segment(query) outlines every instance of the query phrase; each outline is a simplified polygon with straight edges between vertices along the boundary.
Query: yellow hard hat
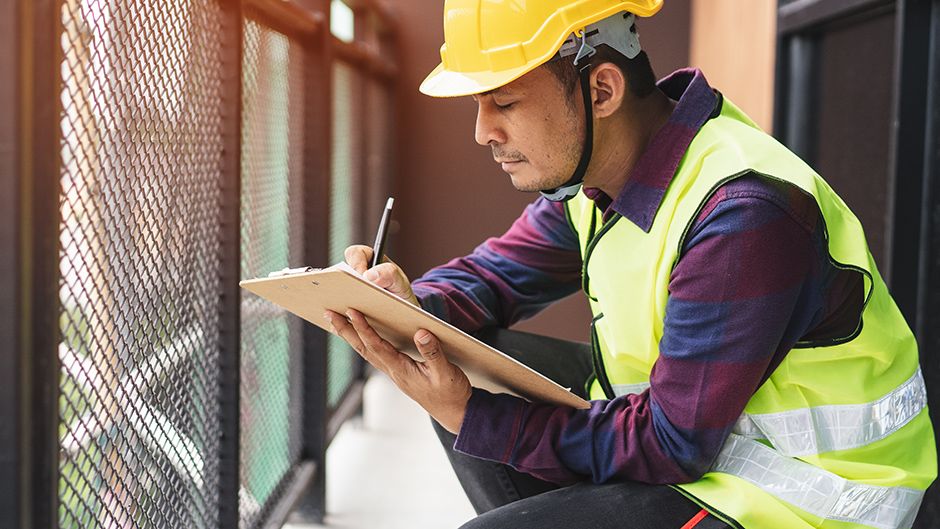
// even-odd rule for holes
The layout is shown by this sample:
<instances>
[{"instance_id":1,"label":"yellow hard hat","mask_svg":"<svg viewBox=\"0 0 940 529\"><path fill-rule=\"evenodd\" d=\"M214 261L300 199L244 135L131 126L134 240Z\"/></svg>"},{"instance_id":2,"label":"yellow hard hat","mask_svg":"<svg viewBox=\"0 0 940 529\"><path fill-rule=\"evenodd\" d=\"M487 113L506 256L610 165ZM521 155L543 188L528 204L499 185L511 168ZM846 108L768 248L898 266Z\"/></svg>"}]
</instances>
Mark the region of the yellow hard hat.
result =
<instances>
[{"instance_id":1,"label":"yellow hard hat","mask_svg":"<svg viewBox=\"0 0 940 529\"><path fill-rule=\"evenodd\" d=\"M451 97L475 94L495 89L520 77L550 59L572 33L620 12L625 11L644 17L652 16L661 9L663 0L446 0L444 10L445 43L441 48L442 63L419 86L422 93L437 97Z\"/></svg>"}]
</instances>

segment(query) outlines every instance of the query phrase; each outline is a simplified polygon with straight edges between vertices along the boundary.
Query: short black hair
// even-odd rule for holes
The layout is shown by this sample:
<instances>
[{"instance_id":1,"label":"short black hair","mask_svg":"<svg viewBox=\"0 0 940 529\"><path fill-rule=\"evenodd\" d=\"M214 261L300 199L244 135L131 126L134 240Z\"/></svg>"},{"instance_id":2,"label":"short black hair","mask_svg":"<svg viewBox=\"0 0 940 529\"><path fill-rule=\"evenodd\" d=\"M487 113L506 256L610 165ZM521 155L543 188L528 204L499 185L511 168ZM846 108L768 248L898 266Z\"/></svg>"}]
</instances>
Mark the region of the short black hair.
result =
<instances>
[{"instance_id":1,"label":"short black hair","mask_svg":"<svg viewBox=\"0 0 940 529\"><path fill-rule=\"evenodd\" d=\"M589 59L596 65L607 62L612 63L620 69L626 78L631 94L638 98L643 98L651 94L656 87L656 77L646 52L642 50L634 59L629 59L624 55L605 44L596 47L596 54ZM579 85L579 75L577 67L573 63L573 56L562 58L557 56L543 65L557 77L569 96L573 96Z\"/></svg>"}]
</instances>

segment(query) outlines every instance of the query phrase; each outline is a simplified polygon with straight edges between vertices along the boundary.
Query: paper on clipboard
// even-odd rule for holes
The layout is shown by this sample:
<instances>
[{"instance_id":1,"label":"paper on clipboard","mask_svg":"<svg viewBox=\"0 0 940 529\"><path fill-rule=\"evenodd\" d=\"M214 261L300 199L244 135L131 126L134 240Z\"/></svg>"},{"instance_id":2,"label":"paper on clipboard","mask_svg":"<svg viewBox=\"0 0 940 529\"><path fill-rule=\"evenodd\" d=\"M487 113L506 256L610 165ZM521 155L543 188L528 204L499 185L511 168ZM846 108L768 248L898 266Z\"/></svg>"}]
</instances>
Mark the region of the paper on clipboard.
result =
<instances>
[{"instance_id":1,"label":"paper on clipboard","mask_svg":"<svg viewBox=\"0 0 940 529\"><path fill-rule=\"evenodd\" d=\"M412 340L415 332L422 327L429 330L441 340L446 357L465 371L472 385L496 393L510 393L532 401L545 402L587 409L588 403L537 372L447 323L364 279L350 267L344 263L329 268L283 274L273 277L240 281L241 287L324 329L329 326L322 316L327 309L342 314L352 308L364 314L379 334L398 349L421 362L421 357Z\"/></svg>"}]
</instances>

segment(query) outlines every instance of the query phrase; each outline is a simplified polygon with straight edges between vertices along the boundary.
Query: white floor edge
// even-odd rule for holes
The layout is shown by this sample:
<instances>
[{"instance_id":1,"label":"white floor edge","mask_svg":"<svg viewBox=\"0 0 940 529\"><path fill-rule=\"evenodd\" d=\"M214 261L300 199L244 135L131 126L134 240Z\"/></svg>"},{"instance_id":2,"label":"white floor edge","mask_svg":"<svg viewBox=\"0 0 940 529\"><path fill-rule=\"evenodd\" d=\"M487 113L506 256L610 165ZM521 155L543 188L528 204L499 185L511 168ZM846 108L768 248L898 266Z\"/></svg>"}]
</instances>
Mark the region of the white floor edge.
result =
<instances>
[{"instance_id":1,"label":"white floor edge","mask_svg":"<svg viewBox=\"0 0 940 529\"><path fill-rule=\"evenodd\" d=\"M364 388L364 420L354 419L343 426L327 452L327 516L324 525L287 523L284 529L312 529L327 528L358 529L375 528L390 529L455 528L474 516L473 511L461 488L431 427L427 414L416 404L406 397L382 374L372 375Z\"/></svg>"}]
</instances>

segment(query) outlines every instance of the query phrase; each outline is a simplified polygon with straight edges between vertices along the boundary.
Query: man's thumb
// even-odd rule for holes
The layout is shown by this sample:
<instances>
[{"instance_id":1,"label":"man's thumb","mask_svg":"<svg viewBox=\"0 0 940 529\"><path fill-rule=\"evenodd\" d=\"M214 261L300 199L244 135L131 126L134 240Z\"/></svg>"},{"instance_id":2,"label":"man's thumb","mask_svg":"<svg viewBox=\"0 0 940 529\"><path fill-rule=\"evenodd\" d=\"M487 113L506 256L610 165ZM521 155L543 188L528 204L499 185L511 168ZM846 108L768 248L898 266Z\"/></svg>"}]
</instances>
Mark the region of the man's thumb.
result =
<instances>
[{"instance_id":1,"label":"man's thumb","mask_svg":"<svg viewBox=\"0 0 940 529\"><path fill-rule=\"evenodd\" d=\"M440 342L433 334L426 330L422 329L414 335L414 340L418 350L429 367L435 366L438 363L445 360L441 350Z\"/></svg>"},{"instance_id":2,"label":"man's thumb","mask_svg":"<svg viewBox=\"0 0 940 529\"><path fill-rule=\"evenodd\" d=\"M397 294L401 288L399 278L394 264L389 263L382 263L370 269L364 274L364 278L370 281L377 286Z\"/></svg>"}]
</instances>

